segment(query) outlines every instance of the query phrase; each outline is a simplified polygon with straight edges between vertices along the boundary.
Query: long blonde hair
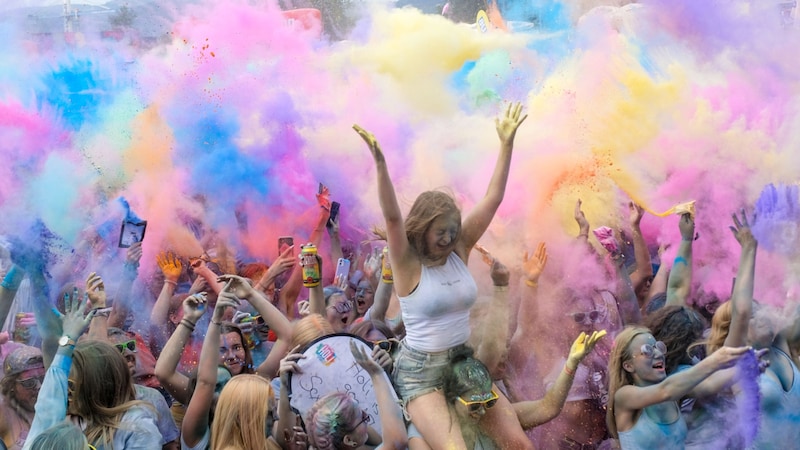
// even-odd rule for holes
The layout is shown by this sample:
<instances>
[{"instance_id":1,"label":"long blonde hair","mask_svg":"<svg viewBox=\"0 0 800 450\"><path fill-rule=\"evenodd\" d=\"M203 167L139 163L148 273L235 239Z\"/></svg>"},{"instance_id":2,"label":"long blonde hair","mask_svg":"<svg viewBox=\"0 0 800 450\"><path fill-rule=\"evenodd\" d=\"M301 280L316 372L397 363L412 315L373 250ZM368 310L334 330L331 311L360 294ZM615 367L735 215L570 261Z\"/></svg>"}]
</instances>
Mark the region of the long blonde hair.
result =
<instances>
[{"instance_id":1,"label":"long blonde hair","mask_svg":"<svg viewBox=\"0 0 800 450\"><path fill-rule=\"evenodd\" d=\"M609 357L608 369L609 377L609 398L607 406L607 416L606 420L609 432L613 438L618 438L615 415L615 395L617 390L623 386L633 384L634 382L632 374L623 369L623 363L627 361L633 356L629 348L632 341L638 336L644 334L651 334L650 330L643 327L630 326L625 328L616 336L614 346Z\"/></svg>"},{"instance_id":2,"label":"long blonde hair","mask_svg":"<svg viewBox=\"0 0 800 450\"><path fill-rule=\"evenodd\" d=\"M274 405L274 394L270 383L261 376L249 374L242 374L231 379L225 386L219 396L215 412L215 419L212 424L211 435L211 450L228 449L258 449L273 448L274 444L266 435L269 420L272 416Z\"/></svg>"},{"instance_id":3,"label":"long blonde hair","mask_svg":"<svg viewBox=\"0 0 800 450\"><path fill-rule=\"evenodd\" d=\"M731 300L720 305L715 312L712 318L711 329L706 345L706 355L710 355L723 346L726 339L729 333L732 320L732 307Z\"/></svg>"}]
</instances>

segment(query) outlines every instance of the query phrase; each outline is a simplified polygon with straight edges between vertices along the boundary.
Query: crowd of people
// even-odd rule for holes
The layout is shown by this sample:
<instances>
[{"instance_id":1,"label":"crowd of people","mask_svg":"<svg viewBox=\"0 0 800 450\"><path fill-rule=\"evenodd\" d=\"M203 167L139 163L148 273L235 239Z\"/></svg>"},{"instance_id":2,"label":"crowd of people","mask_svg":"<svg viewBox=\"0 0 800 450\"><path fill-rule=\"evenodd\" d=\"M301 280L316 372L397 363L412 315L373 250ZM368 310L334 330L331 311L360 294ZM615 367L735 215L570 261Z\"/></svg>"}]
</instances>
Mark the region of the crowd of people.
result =
<instances>
[{"instance_id":1,"label":"crowd of people","mask_svg":"<svg viewBox=\"0 0 800 450\"><path fill-rule=\"evenodd\" d=\"M645 210L631 202L629 229L614 236L595 229L599 247L590 243L591 228L577 199L574 214L580 232L568 250L604 277L595 287L553 288L545 282L549 270L562 276L581 267L550 267L546 243L506 266L478 243L504 199L516 131L526 118L521 104L511 104L495 124L501 147L484 197L463 215L452 195L442 191L422 192L404 217L380 144L373 134L356 125L374 160L382 222L365 239L367 251L342 247L326 189L319 191L319 213L307 234L294 240L330 250L298 261L301 246L287 244L272 262L238 260L236 250L198 227L198 242L211 242L203 255L182 255L164 247L155 261L142 261L142 241L129 246L120 271L106 265L57 273L37 247L14 241L10 253L11 264L0 286L0 324L15 310L11 328L1 338L0 449L289 449L398 448L424 449L793 448L800 439L800 387L797 352L800 328L796 315L777 322L774 308L753 300L757 244L744 210L733 216L731 231L741 247L741 257L731 296L699 311L689 299L697 290L692 282L693 208L682 211L676 258L655 265L639 226ZM309 409L298 406L293 383L304 376L316 344L341 335L349 338L349 353L374 397L374 405L361 404L354 394L331 388L336 380L318 380L316 401ZM467 263L474 248L488 265L492 294L479 300L479 286ZM347 258L351 270L317 282L302 275L310 264L329 267ZM108 296L103 272L115 273L115 293ZM139 277L141 264L159 268L152 280Z\"/></svg>"}]
</instances>

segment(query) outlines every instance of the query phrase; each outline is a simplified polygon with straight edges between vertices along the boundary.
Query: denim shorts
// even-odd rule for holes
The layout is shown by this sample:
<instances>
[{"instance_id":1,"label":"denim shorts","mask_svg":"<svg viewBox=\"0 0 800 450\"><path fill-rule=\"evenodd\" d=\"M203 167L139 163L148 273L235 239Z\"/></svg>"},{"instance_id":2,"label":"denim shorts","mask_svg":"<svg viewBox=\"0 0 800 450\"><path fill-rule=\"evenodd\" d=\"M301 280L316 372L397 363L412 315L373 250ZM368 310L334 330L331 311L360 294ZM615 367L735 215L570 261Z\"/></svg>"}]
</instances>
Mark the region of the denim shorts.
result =
<instances>
[{"instance_id":1,"label":"denim shorts","mask_svg":"<svg viewBox=\"0 0 800 450\"><path fill-rule=\"evenodd\" d=\"M412 349L403 341L394 362L392 377L398 395L402 400L404 405L419 396L442 389L444 372L454 355L463 349L465 345L459 345L444 351L430 353Z\"/></svg>"}]
</instances>

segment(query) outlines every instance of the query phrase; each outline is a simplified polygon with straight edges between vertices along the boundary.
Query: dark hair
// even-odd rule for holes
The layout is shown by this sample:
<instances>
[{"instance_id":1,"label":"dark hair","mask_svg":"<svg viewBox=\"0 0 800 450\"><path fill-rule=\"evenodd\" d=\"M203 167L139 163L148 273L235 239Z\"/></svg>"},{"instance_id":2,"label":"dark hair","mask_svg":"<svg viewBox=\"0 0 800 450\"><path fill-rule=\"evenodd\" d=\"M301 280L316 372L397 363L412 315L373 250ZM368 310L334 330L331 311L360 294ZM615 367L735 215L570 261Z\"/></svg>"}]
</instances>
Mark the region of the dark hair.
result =
<instances>
[{"instance_id":1,"label":"dark hair","mask_svg":"<svg viewBox=\"0 0 800 450\"><path fill-rule=\"evenodd\" d=\"M448 404L455 402L456 398L465 392L475 387L475 383L468 379L461 377L458 368L464 364L468 364L481 363L473 358L474 350L466 346L456 351L443 375L443 393ZM486 376L491 379L488 370L483 366L486 371Z\"/></svg>"},{"instance_id":2,"label":"dark hair","mask_svg":"<svg viewBox=\"0 0 800 450\"><path fill-rule=\"evenodd\" d=\"M667 349L665 357L665 369L667 374L673 374L679 364L691 364L691 359L688 352L689 347L696 341L702 339L704 328L702 320L698 314L688 307L672 305L663 307L649 316L645 317L644 326L651 330L655 340L663 341Z\"/></svg>"}]
</instances>

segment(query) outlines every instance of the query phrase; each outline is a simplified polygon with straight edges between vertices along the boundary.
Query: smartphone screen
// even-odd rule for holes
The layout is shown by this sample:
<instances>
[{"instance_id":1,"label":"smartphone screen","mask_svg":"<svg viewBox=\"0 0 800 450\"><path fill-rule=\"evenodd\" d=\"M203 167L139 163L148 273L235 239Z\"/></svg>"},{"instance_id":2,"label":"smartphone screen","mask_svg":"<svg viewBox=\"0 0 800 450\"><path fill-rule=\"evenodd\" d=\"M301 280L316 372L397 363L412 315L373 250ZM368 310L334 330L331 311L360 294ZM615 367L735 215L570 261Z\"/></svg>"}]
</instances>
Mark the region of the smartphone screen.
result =
<instances>
[{"instance_id":1,"label":"smartphone screen","mask_svg":"<svg viewBox=\"0 0 800 450\"><path fill-rule=\"evenodd\" d=\"M294 244L293 237L289 236L282 236L284 237L279 237L278 242L278 253L281 254L289 247L293 246Z\"/></svg>"},{"instance_id":2,"label":"smartphone screen","mask_svg":"<svg viewBox=\"0 0 800 450\"><path fill-rule=\"evenodd\" d=\"M327 223L327 227L331 227L338 216L339 211L340 207L340 203L334 201L331 205L330 215L329 219Z\"/></svg>"},{"instance_id":3,"label":"smartphone screen","mask_svg":"<svg viewBox=\"0 0 800 450\"><path fill-rule=\"evenodd\" d=\"M335 276L334 280L342 280L340 279L348 280L349 276L351 262L347 259L339 258L337 264Z\"/></svg>"},{"instance_id":4,"label":"smartphone screen","mask_svg":"<svg viewBox=\"0 0 800 450\"><path fill-rule=\"evenodd\" d=\"M128 248L135 243L142 242L146 231L147 221L142 221L136 222L125 220L122 223L120 237L118 246L121 248Z\"/></svg>"}]
</instances>

